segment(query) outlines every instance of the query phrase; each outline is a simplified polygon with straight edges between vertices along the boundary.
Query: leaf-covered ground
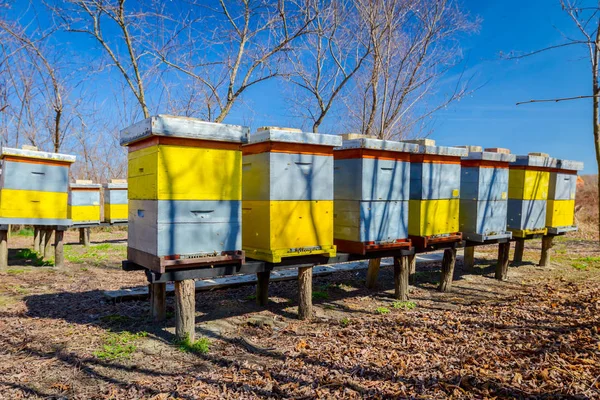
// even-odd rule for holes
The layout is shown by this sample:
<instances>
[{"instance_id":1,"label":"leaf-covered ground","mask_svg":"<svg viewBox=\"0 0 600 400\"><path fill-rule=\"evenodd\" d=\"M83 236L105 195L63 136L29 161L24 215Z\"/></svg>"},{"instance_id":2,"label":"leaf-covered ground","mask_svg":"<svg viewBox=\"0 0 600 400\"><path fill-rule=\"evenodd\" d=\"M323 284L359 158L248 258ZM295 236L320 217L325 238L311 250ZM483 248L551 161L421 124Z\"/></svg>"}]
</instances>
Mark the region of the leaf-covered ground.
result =
<instances>
[{"instance_id":1,"label":"leaf-covered ground","mask_svg":"<svg viewBox=\"0 0 600 400\"><path fill-rule=\"evenodd\" d=\"M11 251L11 266L0 271L0 398L112 398L116 399L277 398L600 398L600 247L591 241L560 240L551 267L542 269L533 265L539 256L539 241L528 242L524 264L511 267L507 283L493 280L494 247L479 250L479 264L475 273L464 272L458 261L453 293L441 294L435 290L440 265L420 265L416 284L411 287L411 302L401 303L392 300L392 270L382 268L379 288L373 292L364 288L364 272L338 274L315 279L315 319L309 323L296 320L295 282L271 283L271 302L265 310L253 304L254 286L200 293L197 297L197 335L208 339L208 354L195 353L173 344L172 298L168 299L169 320L165 327L156 326L147 318L148 304L144 301L108 303L101 291L145 284L142 272L126 273L117 268L125 252L124 232L94 234L90 250L71 243L66 266L61 269L32 265ZM32 238L13 237L11 247L28 247ZM69 240L74 242L77 234L69 232Z\"/></svg>"}]
</instances>

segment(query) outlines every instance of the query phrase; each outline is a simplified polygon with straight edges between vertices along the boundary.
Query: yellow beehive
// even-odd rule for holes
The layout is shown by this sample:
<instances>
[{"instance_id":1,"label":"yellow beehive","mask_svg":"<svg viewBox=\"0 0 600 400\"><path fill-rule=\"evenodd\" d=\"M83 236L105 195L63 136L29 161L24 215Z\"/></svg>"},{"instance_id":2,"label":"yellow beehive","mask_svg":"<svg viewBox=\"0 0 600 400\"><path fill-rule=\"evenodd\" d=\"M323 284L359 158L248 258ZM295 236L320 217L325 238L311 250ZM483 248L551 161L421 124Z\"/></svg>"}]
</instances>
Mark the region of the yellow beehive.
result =
<instances>
[{"instance_id":1,"label":"yellow beehive","mask_svg":"<svg viewBox=\"0 0 600 400\"><path fill-rule=\"evenodd\" d=\"M104 221L109 223L122 222L126 222L128 219L128 189L127 180L123 179L113 179L111 182L103 185L104 191Z\"/></svg>"},{"instance_id":2,"label":"yellow beehive","mask_svg":"<svg viewBox=\"0 0 600 400\"><path fill-rule=\"evenodd\" d=\"M576 230L575 221L575 198L577 186L577 172L583 169L583 163L575 161L565 160L555 160L555 167L550 172L550 178L548 199L547 203L546 224L549 233L556 234L560 234Z\"/></svg>"},{"instance_id":3,"label":"yellow beehive","mask_svg":"<svg viewBox=\"0 0 600 400\"><path fill-rule=\"evenodd\" d=\"M74 225L91 224L100 224L100 191L101 185L92 183L91 181L81 181L79 180L75 183L70 185L68 212L69 217Z\"/></svg>"},{"instance_id":4,"label":"yellow beehive","mask_svg":"<svg viewBox=\"0 0 600 400\"><path fill-rule=\"evenodd\" d=\"M2 186L0 190L0 224L16 224L55 225L66 226L71 224L68 216L68 183L69 167L75 160L75 156L24 149L2 148L0 156L2 164Z\"/></svg>"},{"instance_id":5,"label":"yellow beehive","mask_svg":"<svg viewBox=\"0 0 600 400\"><path fill-rule=\"evenodd\" d=\"M415 215L413 218L409 218L409 231L411 235L424 237L441 235L455 232L459 232L459 217L460 199L439 199L437 200L409 200L409 207L410 213Z\"/></svg>"}]
</instances>

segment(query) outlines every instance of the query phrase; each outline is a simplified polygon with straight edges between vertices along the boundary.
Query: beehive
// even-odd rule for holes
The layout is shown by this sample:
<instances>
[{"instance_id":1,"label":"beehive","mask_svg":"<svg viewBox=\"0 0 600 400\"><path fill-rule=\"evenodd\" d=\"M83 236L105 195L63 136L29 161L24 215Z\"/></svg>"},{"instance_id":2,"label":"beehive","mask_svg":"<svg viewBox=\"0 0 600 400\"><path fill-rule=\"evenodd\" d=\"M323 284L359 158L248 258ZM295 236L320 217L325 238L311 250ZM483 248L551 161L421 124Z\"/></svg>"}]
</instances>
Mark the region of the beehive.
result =
<instances>
[{"instance_id":1,"label":"beehive","mask_svg":"<svg viewBox=\"0 0 600 400\"><path fill-rule=\"evenodd\" d=\"M205 259L241 253L241 144L247 140L248 131L245 127L205 122L197 119L159 115L144 120L121 131L121 144L128 146L129 217L128 236L128 260L144 266L155 263L157 257L161 260L174 260L193 259L200 263Z\"/></svg>"},{"instance_id":2,"label":"beehive","mask_svg":"<svg viewBox=\"0 0 600 400\"><path fill-rule=\"evenodd\" d=\"M467 150L462 148L435 146L434 140L428 140L423 144L419 141L414 141L420 145L417 153L411 155L410 174L410 192L408 233L413 243L419 247L426 247L428 243L445 240L445 238L453 238L460 239L459 222L461 163L461 157L468 155Z\"/></svg>"},{"instance_id":3,"label":"beehive","mask_svg":"<svg viewBox=\"0 0 600 400\"><path fill-rule=\"evenodd\" d=\"M126 180L112 180L111 182L103 185L104 193L104 221L110 223L126 222L128 219L128 186Z\"/></svg>"},{"instance_id":4,"label":"beehive","mask_svg":"<svg viewBox=\"0 0 600 400\"><path fill-rule=\"evenodd\" d=\"M67 226L71 224L68 213L69 167L75 160L75 156L31 150L9 148L3 147L0 154L2 169L0 188L0 224L19 224Z\"/></svg>"},{"instance_id":5,"label":"beehive","mask_svg":"<svg viewBox=\"0 0 600 400\"><path fill-rule=\"evenodd\" d=\"M529 235L546 234L546 215L550 173L550 168L556 167L556 160L542 155L531 155L524 156L517 156L515 161L510 163L509 171L508 214L507 227L513 233L513 237L525 237Z\"/></svg>"},{"instance_id":6,"label":"beehive","mask_svg":"<svg viewBox=\"0 0 600 400\"><path fill-rule=\"evenodd\" d=\"M73 225L92 224L100 224L100 184L94 184L90 181L78 181L70 184L70 188L68 202L68 216L71 220Z\"/></svg>"},{"instance_id":7,"label":"beehive","mask_svg":"<svg viewBox=\"0 0 600 400\"><path fill-rule=\"evenodd\" d=\"M332 135L316 134L276 128L265 128L250 136L249 143L243 146L243 247L248 257L273 262L281 262L282 258L314 254L323 254L334 256L336 252L333 240L333 148L342 144L342 138Z\"/></svg>"},{"instance_id":8,"label":"beehive","mask_svg":"<svg viewBox=\"0 0 600 400\"><path fill-rule=\"evenodd\" d=\"M577 230L574 216L577 179L577 172L583 169L583 163L575 161L565 160L556 160L556 168L553 168L550 173L549 190L547 203L546 226L549 232L555 234L559 234Z\"/></svg>"},{"instance_id":9,"label":"beehive","mask_svg":"<svg viewBox=\"0 0 600 400\"><path fill-rule=\"evenodd\" d=\"M516 156L508 153L501 149L487 149L483 151L477 148L475 152L470 150L468 155L462 158L461 166L460 197L459 226L464 238L472 241L481 242L488 240L511 238L513 234L507 230L508 187L509 173L509 162L515 161Z\"/></svg>"},{"instance_id":10,"label":"beehive","mask_svg":"<svg viewBox=\"0 0 600 400\"><path fill-rule=\"evenodd\" d=\"M408 213L410 174L410 154L418 151L419 146L414 144L365 138L344 141L341 147L334 149L334 238L338 251L362 254L379 249L410 246L408 235Z\"/></svg>"}]
</instances>

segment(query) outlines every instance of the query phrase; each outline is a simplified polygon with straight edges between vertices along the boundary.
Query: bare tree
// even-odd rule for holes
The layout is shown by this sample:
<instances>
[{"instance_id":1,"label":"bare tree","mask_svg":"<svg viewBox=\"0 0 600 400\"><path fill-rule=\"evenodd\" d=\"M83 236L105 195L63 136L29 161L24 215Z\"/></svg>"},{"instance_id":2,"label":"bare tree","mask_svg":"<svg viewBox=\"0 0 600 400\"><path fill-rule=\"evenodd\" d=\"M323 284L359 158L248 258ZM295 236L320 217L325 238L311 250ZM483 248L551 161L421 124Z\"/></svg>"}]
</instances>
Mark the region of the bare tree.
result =
<instances>
[{"instance_id":1,"label":"bare tree","mask_svg":"<svg viewBox=\"0 0 600 400\"><path fill-rule=\"evenodd\" d=\"M310 26L310 33L305 35L287 52L292 69L288 79L300 90L300 96L295 92L291 99L294 109L300 112L303 119L311 121L313 132L317 132L325 118L344 93L344 90L364 64L371 51L371 41L365 31L365 26L352 2L347 0L315 0L307 11L315 16Z\"/></svg>"},{"instance_id":2,"label":"bare tree","mask_svg":"<svg viewBox=\"0 0 600 400\"><path fill-rule=\"evenodd\" d=\"M536 55L548 51L570 46L577 46L585 50L586 56L589 60L591 84L591 94L579 95L558 98L531 100L517 103L517 105L530 103L551 102L560 102L592 98L592 127L597 166L600 170L600 104L599 100L600 94L599 68L600 56L600 3L596 1L576 0L560 0L561 7L576 27L579 33L579 38L573 38L563 35L565 42L523 54L511 54L506 57L510 59L517 59ZM600 174L597 174L597 185L600 190ZM600 225L598 225L598 234L600 240ZM600 216L600 203L598 203L598 212Z\"/></svg>"},{"instance_id":3,"label":"bare tree","mask_svg":"<svg viewBox=\"0 0 600 400\"><path fill-rule=\"evenodd\" d=\"M466 87L459 78L450 94L437 104L427 105L426 100L430 101L439 80L460 62L462 54L458 45L458 35L476 29L477 21L471 21L454 0L418 0L414 1L392 0L356 0L357 8L368 29L372 47L370 60L358 77L355 92L356 96L348 110L354 118L354 126L363 133L383 138L399 138L409 134L414 127L435 112L465 95Z\"/></svg>"}]
</instances>

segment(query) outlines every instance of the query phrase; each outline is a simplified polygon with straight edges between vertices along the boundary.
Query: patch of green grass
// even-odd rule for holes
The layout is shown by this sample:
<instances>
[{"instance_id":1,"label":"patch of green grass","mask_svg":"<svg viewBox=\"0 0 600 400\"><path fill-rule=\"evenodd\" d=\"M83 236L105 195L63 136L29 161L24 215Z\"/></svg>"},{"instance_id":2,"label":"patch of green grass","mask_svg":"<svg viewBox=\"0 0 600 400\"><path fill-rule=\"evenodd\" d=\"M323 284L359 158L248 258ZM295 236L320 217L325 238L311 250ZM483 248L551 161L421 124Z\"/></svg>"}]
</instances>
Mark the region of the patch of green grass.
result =
<instances>
[{"instance_id":1,"label":"patch of green grass","mask_svg":"<svg viewBox=\"0 0 600 400\"><path fill-rule=\"evenodd\" d=\"M334 305L330 304L326 304L325 306L324 304L324 309L329 310L333 310L337 308Z\"/></svg>"},{"instance_id":2,"label":"patch of green grass","mask_svg":"<svg viewBox=\"0 0 600 400\"><path fill-rule=\"evenodd\" d=\"M25 288L19 285L15 285L11 287L15 292L19 294L24 295L30 292Z\"/></svg>"},{"instance_id":3,"label":"patch of green grass","mask_svg":"<svg viewBox=\"0 0 600 400\"><path fill-rule=\"evenodd\" d=\"M0 294L0 309L7 307L16 303L17 303L18 300L17 299L13 297Z\"/></svg>"},{"instance_id":4,"label":"patch of green grass","mask_svg":"<svg viewBox=\"0 0 600 400\"><path fill-rule=\"evenodd\" d=\"M18 275L27 272L27 270L23 269L9 269L5 271L7 272L6 273L10 275Z\"/></svg>"},{"instance_id":5,"label":"patch of green grass","mask_svg":"<svg viewBox=\"0 0 600 400\"><path fill-rule=\"evenodd\" d=\"M244 298L248 301L252 301L256 300L257 297L256 294L251 294L253 295L249 295Z\"/></svg>"},{"instance_id":6,"label":"patch of green grass","mask_svg":"<svg viewBox=\"0 0 600 400\"><path fill-rule=\"evenodd\" d=\"M107 360L114 360L122 358L129 358L137 349L134 343L137 339L148 336L146 332L130 333L132 332L125 331L118 333L109 333L106 337L102 349L93 353L94 356L100 359Z\"/></svg>"},{"instance_id":7,"label":"patch of green grass","mask_svg":"<svg viewBox=\"0 0 600 400\"><path fill-rule=\"evenodd\" d=\"M584 263L574 263L573 262L572 267L578 270L583 270L581 271L587 270L588 265Z\"/></svg>"},{"instance_id":8,"label":"patch of green grass","mask_svg":"<svg viewBox=\"0 0 600 400\"><path fill-rule=\"evenodd\" d=\"M192 353L197 354L205 354L209 352L209 347L210 343L209 339L205 337L201 337L192 343L189 338L176 342L176 344L180 351Z\"/></svg>"},{"instance_id":9,"label":"patch of green grass","mask_svg":"<svg viewBox=\"0 0 600 400\"><path fill-rule=\"evenodd\" d=\"M392 307L395 309L401 309L410 310L415 308L416 307L416 303L411 301L395 301L394 303L393 301Z\"/></svg>"},{"instance_id":10,"label":"patch of green grass","mask_svg":"<svg viewBox=\"0 0 600 400\"><path fill-rule=\"evenodd\" d=\"M346 327L350 325L351 321L348 317L345 317L340 320L340 324L342 327Z\"/></svg>"},{"instance_id":11,"label":"patch of green grass","mask_svg":"<svg viewBox=\"0 0 600 400\"><path fill-rule=\"evenodd\" d=\"M112 315L107 315L100 318L101 321L108 323L124 323L129 321L131 319L128 317L117 314L110 314Z\"/></svg>"},{"instance_id":12,"label":"patch of green grass","mask_svg":"<svg viewBox=\"0 0 600 400\"><path fill-rule=\"evenodd\" d=\"M42 256L36 252L30 249L21 249L16 253L15 257L22 260L30 261L33 265L38 266L53 266L54 262L51 260L44 260Z\"/></svg>"},{"instance_id":13,"label":"patch of green grass","mask_svg":"<svg viewBox=\"0 0 600 400\"><path fill-rule=\"evenodd\" d=\"M375 312L382 315L389 314L391 310L385 307L379 307L375 309Z\"/></svg>"},{"instance_id":14,"label":"patch of green grass","mask_svg":"<svg viewBox=\"0 0 600 400\"><path fill-rule=\"evenodd\" d=\"M327 299L329 298L329 294L327 292L318 290L314 290L312 294L312 299L314 300L323 299Z\"/></svg>"},{"instance_id":15,"label":"patch of green grass","mask_svg":"<svg viewBox=\"0 0 600 400\"><path fill-rule=\"evenodd\" d=\"M32 237L34 236L34 232L33 228L28 227L26 228L21 229L15 233L18 236L28 236Z\"/></svg>"},{"instance_id":16,"label":"patch of green grass","mask_svg":"<svg viewBox=\"0 0 600 400\"><path fill-rule=\"evenodd\" d=\"M109 250L114 248L115 247L113 244L107 243L102 243L100 244L99 244L91 246L93 248L91 249L100 250ZM124 246L119 246L122 247Z\"/></svg>"},{"instance_id":17,"label":"patch of green grass","mask_svg":"<svg viewBox=\"0 0 600 400\"><path fill-rule=\"evenodd\" d=\"M84 272L88 271L89 269L85 267L81 267L80 270Z\"/></svg>"},{"instance_id":18,"label":"patch of green grass","mask_svg":"<svg viewBox=\"0 0 600 400\"><path fill-rule=\"evenodd\" d=\"M588 256L586 257L582 257L577 259L576 261L588 262L593 263L599 263L600 261L600 256L592 257L593 256Z\"/></svg>"}]
</instances>

